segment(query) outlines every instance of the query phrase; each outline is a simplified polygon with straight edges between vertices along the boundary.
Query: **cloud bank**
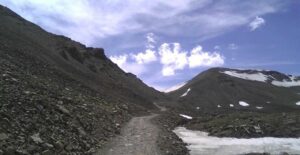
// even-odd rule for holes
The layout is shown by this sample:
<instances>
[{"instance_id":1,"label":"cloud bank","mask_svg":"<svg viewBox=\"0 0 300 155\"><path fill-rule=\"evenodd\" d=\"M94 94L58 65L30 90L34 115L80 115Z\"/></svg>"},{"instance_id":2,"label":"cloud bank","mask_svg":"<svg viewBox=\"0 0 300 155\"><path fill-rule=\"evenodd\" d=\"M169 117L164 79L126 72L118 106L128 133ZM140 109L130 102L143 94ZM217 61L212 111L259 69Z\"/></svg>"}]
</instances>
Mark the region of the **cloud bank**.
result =
<instances>
[{"instance_id":1,"label":"cloud bank","mask_svg":"<svg viewBox=\"0 0 300 155\"><path fill-rule=\"evenodd\" d=\"M113 36L127 36L131 34L144 34L148 32L152 32L170 37L196 37L200 40L215 37L231 30L237 27L250 24L251 30L254 30L263 24L264 20L260 16L271 13L277 12L284 5L285 1L275 0L262 1L260 0L244 1L234 0L227 1L195 0L175 0L171 1L159 0L152 0L151 2L146 0L79 0L49 0L45 1L33 0L0 0L0 3L5 5L12 9L27 19L41 26L51 32L65 35L77 41L83 42L88 45L101 45L101 42L110 42ZM149 38L151 41L151 34Z\"/></svg>"},{"instance_id":2,"label":"cloud bank","mask_svg":"<svg viewBox=\"0 0 300 155\"><path fill-rule=\"evenodd\" d=\"M131 72L139 75L144 72L138 69L136 70L131 70L132 66L138 66L158 61L158 58L161 66L162 66L161 71L162 76L170 76L175 75L177 70L182 70L186 68L206 67L221 66L225 63L225 57L221 55L221 54L217 52L213 52L203 51L202 46L199 45L193 48L192 50L188 51L183 50L180 43L163 43L158 47L157 52L154 45L152 44L157 42L153 37L149 38L149 33L146 37L147 43L145 52L141 52L136 54L124 54L117 56L111 56L110 59L117 64L126 71L133 71ZM155 34L150 33L152 37ZM142 68L146 69L145 66Z\"/></svg>"}]
</instances>

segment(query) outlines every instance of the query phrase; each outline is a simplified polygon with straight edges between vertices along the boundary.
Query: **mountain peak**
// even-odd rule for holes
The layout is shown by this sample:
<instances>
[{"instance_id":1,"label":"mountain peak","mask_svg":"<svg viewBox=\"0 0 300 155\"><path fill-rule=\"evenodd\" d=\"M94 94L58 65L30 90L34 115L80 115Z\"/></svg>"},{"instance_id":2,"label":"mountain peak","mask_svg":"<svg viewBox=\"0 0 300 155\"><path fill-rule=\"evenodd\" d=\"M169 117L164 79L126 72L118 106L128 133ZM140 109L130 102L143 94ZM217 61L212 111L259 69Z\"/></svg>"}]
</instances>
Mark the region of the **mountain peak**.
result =
<instances>
[{"instance_id":1,"label":"mountain peak","mask_svg":"<svg viewBox=\"0 0 300 155\"><path fill-rule=\"evenodd\" d=\"M173 97L175 101L174 104L184 105L184 108L196 110L198 108L209 111L222 110L226 109L229 110L242 110L248 109L264 111L277 109L278 110L281 108L285 109L292 108L299 108L299 106L295 105L300 99L299 93L300 91L300 81L299 77L284 74L276 71L249 69L241 70L243 69L217 68L211 68L199 74L178 89L168 93L169 96ZM250 106L244 106L239 103L246 103Z\"/></svg>"}]
</instances>

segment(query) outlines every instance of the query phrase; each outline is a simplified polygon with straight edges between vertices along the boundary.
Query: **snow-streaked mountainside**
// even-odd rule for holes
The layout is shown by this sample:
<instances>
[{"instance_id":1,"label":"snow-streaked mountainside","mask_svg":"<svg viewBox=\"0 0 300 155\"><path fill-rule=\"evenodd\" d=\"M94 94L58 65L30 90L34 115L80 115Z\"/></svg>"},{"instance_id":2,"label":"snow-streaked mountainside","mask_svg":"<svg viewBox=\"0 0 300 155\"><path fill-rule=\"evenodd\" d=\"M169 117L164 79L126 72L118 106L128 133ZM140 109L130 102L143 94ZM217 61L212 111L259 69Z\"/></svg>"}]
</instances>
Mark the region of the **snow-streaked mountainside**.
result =
<instances>
[{"instance_id":1,"label":"snow-streaked mountainside","mask_svg":"<svg viewBox=\"0 0 300 155\"><path fill-rule=\"evenodd\" d=\"M270 83L276 86L287 87L300 86L300 77L293 76L291 75L287 75L277 72L273 71L255 70L228 70L224 71L220 71L220 72L231 76L248 80L258 81L263 82Z\"/></svg>"},{"instance_id":2,"label":"snow-streaked mountainside","mask_svg":"<svg viewBox=\"0 0 300 155\"><path fill-rule=\"evenodd\" d=\"M256 70L258 69L252 70L230 69L231 70L220 71L220 73L222 73L235 77L243 79L248 80L263 82L270 83L276 86L285 87L291 87L300 86L300 77L298 76L287 75L285 74L274 71L266 70ZM177 90L184 86L188 82L184 82L173 86L163 91L166 93L169 93Z\"/></svg>"},{"instance_id":3,"label":"snow-streaked mountainside","mask_svg":"<svg viewBox=\"0 0 300 155\"><path fill-rule=\"evenodd\" d=\"M181 108L193 110L206 110L210 111L219 110L252 110L267 111L299 108L298 103L300 100L299 90L300 86L300 78L296 76L288 75L276 71L256 70L244 70L221 68L213 68L201 73L176 90L166 93L175 101L169 105L180 106Z\"/></svg>"}]
</instances>

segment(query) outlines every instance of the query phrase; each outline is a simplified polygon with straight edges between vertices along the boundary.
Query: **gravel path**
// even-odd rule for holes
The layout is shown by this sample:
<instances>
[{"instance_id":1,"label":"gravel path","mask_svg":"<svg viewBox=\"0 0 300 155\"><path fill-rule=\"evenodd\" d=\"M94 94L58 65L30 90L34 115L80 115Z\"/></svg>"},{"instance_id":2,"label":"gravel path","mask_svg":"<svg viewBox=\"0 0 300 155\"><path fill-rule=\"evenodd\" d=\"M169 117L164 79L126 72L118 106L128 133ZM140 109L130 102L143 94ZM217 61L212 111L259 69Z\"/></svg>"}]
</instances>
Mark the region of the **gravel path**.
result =
<instances>
[{"instance_id":1,"label":"gravel path","mask_svg":"<svg viewBox=\"0 0 300 155\"><path fill-rule=\"evenodd\" d=\"M99 155L160 155L159 150L156 144L157 139L159 130L158 127L153 124L152 124L150 120L154 117L158 115L159 114L154 114L150 115L141 117L136 117L132 118L129 122L123 129L121 132L121 135L113 139L104 149L97 153Z\"/></svg>"}]
</instances>

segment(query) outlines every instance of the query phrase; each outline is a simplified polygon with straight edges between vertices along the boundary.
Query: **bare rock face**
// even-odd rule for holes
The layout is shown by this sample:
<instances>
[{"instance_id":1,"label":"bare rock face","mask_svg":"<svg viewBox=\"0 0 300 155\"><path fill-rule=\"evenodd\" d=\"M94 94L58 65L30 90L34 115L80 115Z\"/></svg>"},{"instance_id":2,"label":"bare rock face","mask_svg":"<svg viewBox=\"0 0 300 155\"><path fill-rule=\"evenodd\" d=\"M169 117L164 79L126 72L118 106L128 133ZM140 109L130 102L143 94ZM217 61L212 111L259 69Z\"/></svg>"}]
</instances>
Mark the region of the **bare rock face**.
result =
<instances>
[{"instance_id":1,"label":"bare rock face","mask_svg":"<svg viewBox=\"0 0 300 155\"><path fill-rule=\"evenodd\" d=\"M95 57L99 59L104 60L108 58L105 56L104 49L102 48L88 48L89 53L90 53Z\"/></svg>"}]
</instances>

